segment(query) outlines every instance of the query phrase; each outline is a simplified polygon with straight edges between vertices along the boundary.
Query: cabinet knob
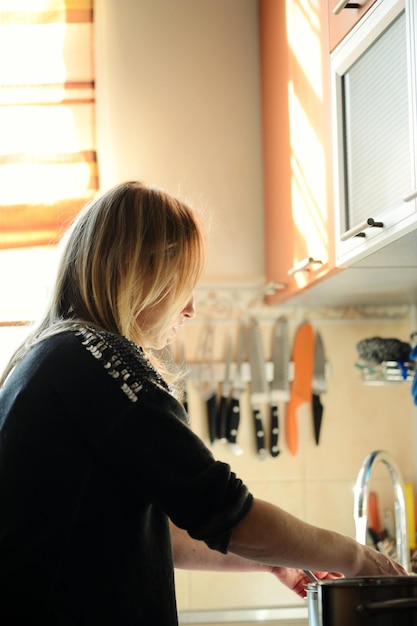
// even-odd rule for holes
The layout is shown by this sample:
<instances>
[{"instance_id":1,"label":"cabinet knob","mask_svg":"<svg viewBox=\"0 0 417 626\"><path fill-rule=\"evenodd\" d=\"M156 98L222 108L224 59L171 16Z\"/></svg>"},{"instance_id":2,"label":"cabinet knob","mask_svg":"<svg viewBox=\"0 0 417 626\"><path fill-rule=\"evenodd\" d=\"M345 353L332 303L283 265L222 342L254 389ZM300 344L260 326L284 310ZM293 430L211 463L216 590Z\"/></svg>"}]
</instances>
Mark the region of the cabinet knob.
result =
<instances>
[{"instance_id":1,"label":"cabinet knob","mask_svg":"<svg viewBox=\"0 0 417 626\"><path fill-rule=\"evenodd\" d=\"M379 221L375 221L372 217L370 217L362 223L350 229L344 233L342 233L340 237L341 241L346 241L353 237L366 237L366 233L363 231L370 227L380 228L384 228L384 223Z\"/></svg>"},{"instance_id":2,"label":"cabinet knob","mask_svg":"<svg viewBox=\"0 0 417 626\"><path fill-rule=\"evenodd\" d=\"M310 271L310 267L308 266L316 264L323 265L323 262L320 260L316 260L312 257L306 257L306 258L302 260L296 264L290 269L288 271L288 275L292 276L293 275L298 272L303 271Z\"/></svg>"},{"instance_id":3,"label":"cabinet knob","mask_svg":"<svg viewBox=\"0 0 417 626\"><path fill-rule=\"evenodd\" d=\"M356 9L360 8L361 4L359 3L354 3L350 2L347 0L341 0L333 9L333 14L336 15L340 13L343 9Z\"/></svg>"},{"instance_id":4,"label":"cabinet knob","mask_svg":"<svg viewBox=\"0 0 417 626\"><path fill-rule=\"evenodd\" d=\"M403 198L404 202L409 202L417 197L417 189L414 190L408 194Z\"/></svg>"}]
</instances>

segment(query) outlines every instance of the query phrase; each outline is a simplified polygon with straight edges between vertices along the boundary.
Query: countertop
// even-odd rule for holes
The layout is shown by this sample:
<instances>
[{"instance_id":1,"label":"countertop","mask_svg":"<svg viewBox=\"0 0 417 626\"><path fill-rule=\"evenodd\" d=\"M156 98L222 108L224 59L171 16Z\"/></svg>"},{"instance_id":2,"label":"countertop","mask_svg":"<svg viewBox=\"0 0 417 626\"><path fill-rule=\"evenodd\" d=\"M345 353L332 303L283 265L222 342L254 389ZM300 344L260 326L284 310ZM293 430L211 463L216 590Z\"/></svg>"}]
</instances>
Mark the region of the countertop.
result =
<instances>
[{"instance_id":1,"label":"countertop","mask_svg":"<svg viewBox=\"0 0 417 626\"><path fill-rule=\"evenodd\" d=\"M242 626L248 624L256 623L275 624L293 626L307 626L308 622L308 612L307 607L294 606L290 607L261 608L253 609L202 610L196 611L179 611L179 623L182 625L189 624L203 626L207 626L210 624L234 624L234 626Z\"/></svg>"}]
</instances>

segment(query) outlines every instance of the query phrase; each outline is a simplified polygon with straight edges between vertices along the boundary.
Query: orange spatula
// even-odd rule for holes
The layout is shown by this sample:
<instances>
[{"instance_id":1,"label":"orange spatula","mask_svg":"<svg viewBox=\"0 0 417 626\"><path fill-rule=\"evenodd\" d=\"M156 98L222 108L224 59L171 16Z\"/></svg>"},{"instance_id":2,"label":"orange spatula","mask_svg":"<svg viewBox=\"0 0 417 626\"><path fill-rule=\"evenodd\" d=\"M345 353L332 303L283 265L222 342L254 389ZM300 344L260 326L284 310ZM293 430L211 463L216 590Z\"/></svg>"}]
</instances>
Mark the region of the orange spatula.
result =
<instances>
[{"instance_id":1,"label":"orange spatula","mask_svg":"<svg viewBox=\"0 0 417 626\"><path fill-rule=\"evenodd\" d=\"M286 422L286 436L287 444L291 454L295 455L298 450L298 432L297 413L300 406L305 403L312 404L312 382L314 366L314 332L310 323L304 322L298 328L295 335L292 354L292 358L294 370L294 374L290 389L290 399L287 407Z\"/></svg>"}]
</instances>

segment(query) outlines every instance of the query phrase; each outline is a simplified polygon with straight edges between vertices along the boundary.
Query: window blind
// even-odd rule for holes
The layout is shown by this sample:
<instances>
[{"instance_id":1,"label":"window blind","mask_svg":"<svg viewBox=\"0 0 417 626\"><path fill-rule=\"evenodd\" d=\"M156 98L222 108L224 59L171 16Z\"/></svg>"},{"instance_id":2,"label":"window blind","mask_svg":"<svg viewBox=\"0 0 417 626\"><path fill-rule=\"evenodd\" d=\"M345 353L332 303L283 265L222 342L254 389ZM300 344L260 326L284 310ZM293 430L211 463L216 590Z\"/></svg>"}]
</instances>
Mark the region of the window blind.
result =
<instances>
[{"instance_id":1,"label":"window blind","mask_svg":"<svg viewBox=\"0 0 417 626\"><path fill-rule=\"evenodd\" d=\"M95 144L95 107L93 29L93 0L0 0L0 249L55 244L73 217L98 189L98 171Z\"/></svg>"}]
</instances>

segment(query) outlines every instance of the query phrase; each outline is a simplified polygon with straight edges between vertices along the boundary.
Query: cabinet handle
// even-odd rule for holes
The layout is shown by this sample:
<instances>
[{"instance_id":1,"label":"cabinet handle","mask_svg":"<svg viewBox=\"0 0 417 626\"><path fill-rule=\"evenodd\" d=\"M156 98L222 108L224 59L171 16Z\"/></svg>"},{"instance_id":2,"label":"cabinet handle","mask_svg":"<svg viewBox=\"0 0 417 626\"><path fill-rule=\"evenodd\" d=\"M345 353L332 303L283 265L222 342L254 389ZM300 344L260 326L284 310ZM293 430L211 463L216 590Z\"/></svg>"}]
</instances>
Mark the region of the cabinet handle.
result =
<instances>
[{"instance_id":1,"label":"cabinet handle","mask_svg":"<svg viewBox=\"0 0 417 626\"><path fill-rule=\"evenodd\" d=\"M368 218L366 221L352 228L344 233L340 237L341 241L345 241L355 236L360 237L366 237L366 233L362 232L369 227L383 228L384 225L383 222L377 222L372 218Z\"/></svg>"},{"instance_id":2,"label":"cabinet handle","mask_svg":"<svg viewBox=\"0 0 417 626\"><path fill-rule=\"evenodd\" d=\"M412 200L417 197L417 189L415 189L403 198L404 203L405 202L408 202Z\"/></svg>"},{"instance_id":3,"label":"cabinet handle","mask_svg":"<svg viewBox=\"0 0 417 626\"><path fill-rule=\"evenodd\" d=\"M287 274L291 276L300 271L310 271L309 265L318 264L323 266L323 262L320 260L315 260L315 259L311 257L307 257L299 262L290 269L289 269Z\"/></svg>"},{"instance_id":4,"label":"cabinet handle","mask_svg":"<svg viewBox=\"0 0 417 626\"><path fill-rule=\"evenodd\" d=\"M333 14L336 15L340 13L343 9L356 9L360 8L361 4L359 3L352 3L347 0L341 0L333 9Z\"/></svg>"}]
</instances>

